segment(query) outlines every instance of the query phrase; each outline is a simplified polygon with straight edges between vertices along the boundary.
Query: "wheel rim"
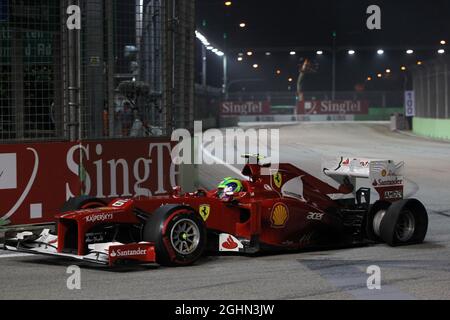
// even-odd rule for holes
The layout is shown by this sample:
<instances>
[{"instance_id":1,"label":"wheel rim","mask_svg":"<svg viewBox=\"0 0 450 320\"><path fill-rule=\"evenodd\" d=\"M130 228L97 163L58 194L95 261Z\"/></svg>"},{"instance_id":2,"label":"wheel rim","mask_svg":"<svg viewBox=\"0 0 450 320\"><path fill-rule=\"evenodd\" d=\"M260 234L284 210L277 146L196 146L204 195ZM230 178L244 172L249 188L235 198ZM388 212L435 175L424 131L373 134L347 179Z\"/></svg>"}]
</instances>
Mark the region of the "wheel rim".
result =
<instances>
[{"instance_id":1,"label":"wheel rim","mask_svg":"<svg viewBox=\"0 0 450 320\"><path fill-rule=\"evenodd\" d=\"M379 238L381 234L380 230L381 222L386 213L386 210L379 210L375 215L373 219L373 229L375 234L376 234Z\"/></svg>"},{"instance_id":2,"label":"wheel rim","mask_svg":"<svg viewBox=\"0 0 450 320\"><path fill-rule=\"evenodd\" d=\"M413 214L409 211L403 211L400 215L397 224L395 228L395 234L398 240L402 242L406 242L410 240L413 236L415 231L415 219Z\"/></svg>"},{"instance_id":3,"label":"wheel rim","mask_svg":"<svg viewBox=\"0 0 450 320\"><path fill-rule=\"evenodd\" d=\"M183 219L176 222L172 228L170 238L172 246L176 252L182 255L187 255L193 253L197 248L200 241L200 231L198 227L192 220L188 219Z\"/></svg>"}]
</instances>

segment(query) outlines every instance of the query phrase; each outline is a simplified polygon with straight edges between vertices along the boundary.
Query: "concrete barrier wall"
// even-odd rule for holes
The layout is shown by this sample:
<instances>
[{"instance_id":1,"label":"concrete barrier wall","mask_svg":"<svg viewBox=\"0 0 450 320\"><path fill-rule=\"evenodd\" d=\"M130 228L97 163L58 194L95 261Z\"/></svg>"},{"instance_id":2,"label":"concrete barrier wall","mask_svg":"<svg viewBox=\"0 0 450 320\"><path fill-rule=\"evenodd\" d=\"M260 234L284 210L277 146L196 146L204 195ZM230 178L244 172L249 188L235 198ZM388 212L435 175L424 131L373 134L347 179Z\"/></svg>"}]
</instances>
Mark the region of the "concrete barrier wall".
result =
<instances>
[{"instance_id":1,"label":"concrete barrier wall","mask_svg":"<svg viewBox=\"0 0 450 320\"><path fill-rule=\"evenodd\" d=\"M414 117L413 122L413 132L418 135L438 139L443 139L450 140L450 119L434 119Z\"/></svg>"},{"instance_id":2,"label":"concrete barrier wall","mask_svg":"<svg viewBox=\"0 0 450 320\"><path fill-rule=\"evenodd\" d=\"M369 108L369 114L367 115L355 115L355 121L386 121L390 120L391 115L395 113L404 113L404 108L376 108L372 107L374 108Z\"/></svg>"},{"instance_id":3,"label":"concrete barrier wall","mask_svg":"<svg viewBox=\"0 0 450 320\"><path fill-rule=\"evenodd\" d=\"M297 121L297 119L295 115L260 115L258 116L240 116L239 118L239 122L289 122L293 122Z\"/></svg>"},{"instance_id":4,"label":"concrete barrier wall","mask_svg":"<svg viewBox=\"0 0 450 320\"><path fill-rule=\"evenodd\" d=\"M366 115L300 115L297 116L293 115L283 115L251 116L239 116L239 122L272 122L308 121L340 121L338 120L347 121L389 121L392 114L397 113L404 113L404 108L388 108L374 107L369 109L369 113Z\"/></svg>"}]
</instances>

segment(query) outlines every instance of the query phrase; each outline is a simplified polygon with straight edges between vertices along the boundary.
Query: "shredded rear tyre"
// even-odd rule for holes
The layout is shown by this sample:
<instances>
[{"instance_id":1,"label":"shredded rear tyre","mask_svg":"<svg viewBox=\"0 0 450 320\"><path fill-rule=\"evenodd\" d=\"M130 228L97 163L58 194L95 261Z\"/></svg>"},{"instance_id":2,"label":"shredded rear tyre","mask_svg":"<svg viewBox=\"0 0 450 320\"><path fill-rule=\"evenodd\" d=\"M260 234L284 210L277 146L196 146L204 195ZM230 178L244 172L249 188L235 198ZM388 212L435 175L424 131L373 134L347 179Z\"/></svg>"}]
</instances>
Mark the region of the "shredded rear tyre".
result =
<instances>
[{"instance_id":1,"label":"shredded rear tyre","mask_svg":"<svg viewBox=\"0 0 450 320\"><path fill-rule=\"evenodd\" d=\"M421 202L415 199L408 199L396 202L390 206L380 223L380 235L383 241L384 241L391 246L397 246L421 243L424 241L428 227L428 216L425 208Z\"/></svg>"}]
</instances>

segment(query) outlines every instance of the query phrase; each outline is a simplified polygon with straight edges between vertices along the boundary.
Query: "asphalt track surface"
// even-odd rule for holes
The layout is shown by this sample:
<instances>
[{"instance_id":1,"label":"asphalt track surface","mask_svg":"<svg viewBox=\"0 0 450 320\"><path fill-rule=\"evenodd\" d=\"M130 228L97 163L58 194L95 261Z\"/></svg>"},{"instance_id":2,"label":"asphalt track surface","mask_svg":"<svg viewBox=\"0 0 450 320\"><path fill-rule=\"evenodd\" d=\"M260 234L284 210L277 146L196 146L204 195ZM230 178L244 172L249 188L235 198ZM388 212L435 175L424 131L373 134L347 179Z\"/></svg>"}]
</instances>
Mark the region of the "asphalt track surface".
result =
<instances>
[{"instance_id":1,"label":"asphalt track surface","mask_svg":"<svg viewBox=\"0 0 450 320\"><path fill-rule=\"evenodd\" d=\"M234 299L435 299L450 299L450 161L450 143L437 142L390 132L385 124L350 123L329 124L304 124L281 127L281 161L292 163L321 178L320 163L322 159L345 155L372 158L385 158L406 162L407 195L422 200L429 211L430 223L428 235L424 244L409 247L393 248L383 245L336 250L254 257L236 256L208 256L194 266L183 268L160 268L152 267L112 270L86 266L81 266L81 290L67 290L67 267L73 262L52 258L35 256L11 255L0 250L0 299ZM204 166L200 168L200 180L205 187L214 187L221 177L236 174L224 165ZM371 264L381 267L382 283L381 290L368 290L366 284L368 276L367 269Z\"/></svg>"}]
</instances>

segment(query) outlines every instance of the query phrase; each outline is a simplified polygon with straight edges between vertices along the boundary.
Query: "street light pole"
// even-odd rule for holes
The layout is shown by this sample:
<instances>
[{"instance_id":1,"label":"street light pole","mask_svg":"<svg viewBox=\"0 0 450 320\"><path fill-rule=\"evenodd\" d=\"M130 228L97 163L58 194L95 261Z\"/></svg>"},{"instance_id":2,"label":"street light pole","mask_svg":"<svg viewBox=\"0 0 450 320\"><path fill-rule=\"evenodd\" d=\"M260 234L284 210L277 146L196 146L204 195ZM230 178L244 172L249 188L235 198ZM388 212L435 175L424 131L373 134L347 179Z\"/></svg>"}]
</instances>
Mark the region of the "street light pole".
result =
<instances>
[{"instance_id":1,"label":"street light pole","mask_svg":"<svg viewBox=\"0 0 450 320\"><path fill-rule=\"evenodd\" d=\"M205 45L202 44L202 85L205 90L206 90L207 84L207 50L205 46Z\"/></svg>"},{"instance_id":2,"label":"street light pole","mask_svg":"<svg viewBox=\"0 0 450 320\"><path fill-rule=\"evenodd\" d=\"M336 37L337 35L335 31L334 30L332 35L333 37L332 60L332 100L335 100L336 84Z\"/></svg>"},{"instance_id":3,"label":"street light pole","mask_svg":"<svg viewBox=\"0 0 450 320\"><path fill-rule=\"evenodd\" d=\"M228 99L228 88L227 90L228 82L228 74L227 76L228 68L228 64L227 57L225 54L223 57L223 92L225 96L226 99Z\"/></svg>"}]
</instances>

